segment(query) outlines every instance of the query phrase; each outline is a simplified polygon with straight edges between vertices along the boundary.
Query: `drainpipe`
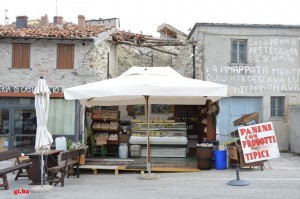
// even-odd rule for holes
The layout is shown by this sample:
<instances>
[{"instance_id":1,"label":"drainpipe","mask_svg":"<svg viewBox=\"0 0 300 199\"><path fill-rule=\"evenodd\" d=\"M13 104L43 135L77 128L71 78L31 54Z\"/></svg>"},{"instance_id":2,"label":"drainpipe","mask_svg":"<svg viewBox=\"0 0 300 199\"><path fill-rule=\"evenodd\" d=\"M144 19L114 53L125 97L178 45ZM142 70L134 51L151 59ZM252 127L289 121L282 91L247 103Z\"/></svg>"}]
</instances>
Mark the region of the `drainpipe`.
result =
<instances>
[{"instance_id":1,"label":"drainpipe","mask_svg":"<svg viewBox=\"0 0 300 199\"><path fill-rule=\"evenodd\" d=\"M152 53L151 58L151 67L153 67L154 62L154 58Z\"/></svg>"},{"instance_id":2,"label":"drainpipe","mask_svg":"<svg viewBox=\"0 0 300 199\"><path fill-rule=\"evenodd\" d=\"M196 79L196 72L195 59L195 45L193 45L192 55L193 65L193 79Z\"/></svg>"},{"instance_id":3,"label":"drainpipe","mask_svg":"<svg viewBox=\"0 0 300 199\"><path fill-rule=\"evenodd\" d=\"M107 79L109 79L109 53L107 53Z\"/></svg>"}]
</instances>

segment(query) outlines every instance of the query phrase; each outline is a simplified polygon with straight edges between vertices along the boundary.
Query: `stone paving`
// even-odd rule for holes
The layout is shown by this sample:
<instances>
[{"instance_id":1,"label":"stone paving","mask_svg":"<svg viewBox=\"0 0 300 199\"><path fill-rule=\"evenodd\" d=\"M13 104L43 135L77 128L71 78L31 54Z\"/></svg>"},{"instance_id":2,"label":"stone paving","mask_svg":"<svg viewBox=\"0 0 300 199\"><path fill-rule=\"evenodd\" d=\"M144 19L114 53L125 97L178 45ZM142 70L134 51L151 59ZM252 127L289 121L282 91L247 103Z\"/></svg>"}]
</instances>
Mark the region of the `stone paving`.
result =
<instances>
[{"instance_id":1,"label":"stone paving","mask_svg":"<svg viewBox=\"0 0 300 199\"><path fill-rule=\"evenodd\" d=\"M227 185L227 182L236 178L235 169L218 170L214 169L197 172L176 173L168 172L162 172L158 173L160 178L156 180L143 180L139 179L140 173L136 172L125 171L116 176L113 172L109 171L99 172L97 176L90 173L82 173L81 178L71 177L65 179L65 187L56 186L53 191L42 193L32 193L31 190L35 185L29 185L30 180L24 178L14 181L15 174L9 173L8 177L10 189L6 191L0 188L0 199L18 198L39 199L47 199L94 198L126 198L134 199L161 198L165 199L190 198L214 198L228 199L249 198L266 198L275 199L280 198L298 199L300 195L300 156L292 153L281 153L281 157L276 159L269 160L270 166L266 162L264 172L257 168L247 169L241 169L240 173L241 179L245 179L251 182L249 186L243 187L232 187ZM13 163L8 161L0 162L0 168L1 168Z\"/></svg>"}]
</instances>

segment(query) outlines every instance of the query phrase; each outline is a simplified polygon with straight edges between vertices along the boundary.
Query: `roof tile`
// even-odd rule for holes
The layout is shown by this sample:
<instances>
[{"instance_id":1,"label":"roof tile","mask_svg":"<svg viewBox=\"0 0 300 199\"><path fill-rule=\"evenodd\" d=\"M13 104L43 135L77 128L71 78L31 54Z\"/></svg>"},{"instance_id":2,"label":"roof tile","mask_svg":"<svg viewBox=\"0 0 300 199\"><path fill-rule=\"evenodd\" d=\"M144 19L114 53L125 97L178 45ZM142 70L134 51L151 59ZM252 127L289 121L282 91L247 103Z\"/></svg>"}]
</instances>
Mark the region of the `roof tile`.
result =
<instances>
[{"instance_id":1,"label":"roof tile","mask_svg":"<svg viewBox=\"0 0 300 199\"><path fill-rule=\"evenodd\" d=\"M46 26L30 25L26 28L21 29L17 29L15 24L11 24L11 25L0 26L0 37L7 37L12 38L16 37L37 38L90 38L95 37L100 33L112 29L112 27L111 26L101 25L86 25L84 29L79 28L78 25L68 24L67 24L62 27L57 26L53 25Z\"/></svg>"}]
</instances>

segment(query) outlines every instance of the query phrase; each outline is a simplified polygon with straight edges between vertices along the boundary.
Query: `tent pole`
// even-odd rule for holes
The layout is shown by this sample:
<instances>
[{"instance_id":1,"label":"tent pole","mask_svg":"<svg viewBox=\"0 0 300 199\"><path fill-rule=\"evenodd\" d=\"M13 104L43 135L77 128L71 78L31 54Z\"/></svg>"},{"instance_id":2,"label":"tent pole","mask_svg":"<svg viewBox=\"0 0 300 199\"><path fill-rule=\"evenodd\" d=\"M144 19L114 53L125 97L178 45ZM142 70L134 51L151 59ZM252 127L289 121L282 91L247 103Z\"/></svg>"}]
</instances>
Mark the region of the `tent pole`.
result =
<instances>
[{"instance_id":1,"label":"tent pole","mask_svg":"<svg viewBox=\"0 0 300 199\"><path fill-rule=\"evenodd\" d=\"M147 129L147 168L148 174L151 174L151 170L150 155L150 145L149 130L149 96L144 96L146 101L146 113Z\"/></svg>"}]
</instances>

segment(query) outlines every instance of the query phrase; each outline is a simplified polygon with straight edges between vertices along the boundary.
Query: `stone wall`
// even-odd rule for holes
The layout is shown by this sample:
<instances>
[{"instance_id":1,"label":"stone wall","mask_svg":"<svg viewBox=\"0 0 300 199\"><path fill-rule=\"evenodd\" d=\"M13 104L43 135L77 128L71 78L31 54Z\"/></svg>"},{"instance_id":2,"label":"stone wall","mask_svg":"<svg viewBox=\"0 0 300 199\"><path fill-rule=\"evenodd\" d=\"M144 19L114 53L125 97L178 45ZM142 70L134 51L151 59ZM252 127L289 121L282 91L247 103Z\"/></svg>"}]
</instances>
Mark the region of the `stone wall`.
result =
<instances>
[{"instance_id":1,"label":"stone wall","mask_svg":"<svg viewBox=\"0 0 300 199\"><path fill-rule=\"evenodd\" d=\"M60 42L59 41L43 40L30 40L26 43L30 43L30 69L12 69L12 44L10 39L6 39L1 43L0 48L1 53L0 60L0 86L35 86L40 76L44 77L50 87L60 87L65 88L99 80L98 74L102 74L101 68L102 62L96 60L97 64L92 67L93 61L92 62L89 55L92 52L97 51L97 48L93 49L93 45L88 42L77 42L75 43L74 66L74 69L56 69L57 53L57 46ZM102 54L93 56L97 60L101 60ZM74 44L72 41L64 41L63 44Z\"/></svg>"},{"instance_id":2,"label":"stone wall","mask_svg":"<svg viewBox=\"0 0 300 199\"><path fill-rule=\"evenodd\" d=\"M60 87L65 88L73 86L97 81L107 79L107 70L109 61L109 78L117 77L128 69L133 66L170 66L184 76L188 77L192 77L193 72L192 53L192 48L190 45L178 47L165 47L165 50L178 53L177 56L146 48L126 45L114 45L104 41L96 46L92 43L79 41L75 43L74 69L56 69L57 49L57 45L60 41L42 40L29 40L31 50L30 55L30 69L11 69L12 59L12 44L10 39L6 39L0 46L1 56L0 54L1 75L0 86L34 86L41 75L46 79L50 87ZM202 79L201 60L196 58L196 66L197 78ZM64 41L63 44L74 44L72 41Z\"/></svg>"},{"instance_id":3,"label":"stone wall","mask_svg":"<svg viewBox=\"0 0 300 199\"><path fill-rule=\"evenodd\" d=\"M148 48L143 48L134 46L122 45L118 45L117 48L118 62L118 66L119 74L121 74L132 66L143 66L147 67L156 66L169 66L173 68L178 72L184 76L192 78L193 72L193 64L191 55L192 53L192 46L190 45L178 47L164 47L164 49L169 51L178 53L178 55L172 55L159 51ZM196 59L196 69L197 79L202 79L202 59Z\"/></svg>"}]
</instances>

